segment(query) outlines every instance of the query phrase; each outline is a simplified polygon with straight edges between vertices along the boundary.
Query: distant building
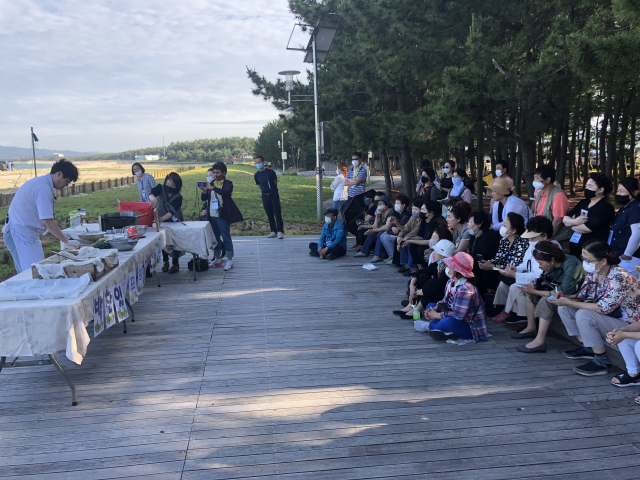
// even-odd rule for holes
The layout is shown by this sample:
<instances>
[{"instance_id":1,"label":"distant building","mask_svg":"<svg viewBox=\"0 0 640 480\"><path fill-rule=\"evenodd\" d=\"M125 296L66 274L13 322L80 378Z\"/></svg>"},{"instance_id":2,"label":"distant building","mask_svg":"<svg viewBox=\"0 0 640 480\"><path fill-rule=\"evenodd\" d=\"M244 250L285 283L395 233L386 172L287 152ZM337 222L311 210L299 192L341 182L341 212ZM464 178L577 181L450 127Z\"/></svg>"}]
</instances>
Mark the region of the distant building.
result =
<instances>
[{"instance_id":1,"label":"distant building","mask_svg":"<svg viewBox=\"0 0 640 480\"><path fill-rule=\"evenodd\" d=\"M253 157L247 153L245 153L242 155L242 159L253 159Z\"/></svg>"},{"instance_id":2,"label":"distant building","mask_svg":"<svg viewBox=\"0 0 640 480\"><path fill-rule=\"evenodd\" d=\"M160 160L161 156L159 155L136 155L135 158L136 161L155 161Z\"/></svg>"},{"instance_id":3,"label":"distant building","mask_svg":"<svg viewBox=\"0 0 640 480\"><path fill-rule=\"evenodd\" d=\"M64 158L65 156L64 154L58 153L53 153L52 157L57 158Z\"/></svg>"}]
</instances>

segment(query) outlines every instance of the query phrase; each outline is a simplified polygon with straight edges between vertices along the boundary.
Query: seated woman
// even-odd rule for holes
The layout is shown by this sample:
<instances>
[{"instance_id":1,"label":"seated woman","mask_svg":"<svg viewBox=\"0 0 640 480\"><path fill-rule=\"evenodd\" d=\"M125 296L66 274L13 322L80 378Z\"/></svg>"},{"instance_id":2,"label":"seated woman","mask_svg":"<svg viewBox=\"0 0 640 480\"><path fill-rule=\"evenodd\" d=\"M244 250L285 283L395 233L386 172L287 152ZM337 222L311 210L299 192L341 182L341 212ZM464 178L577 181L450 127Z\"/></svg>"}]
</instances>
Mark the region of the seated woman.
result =
<instances>
[{"instance_id":1,"label":"seated woman","mask_svg":"<svg viewBox=\"0 0 640 480\"><path fill-rule=\"evenodd\" d=\"M160 222L170 222L183 221L183 214L181 209L182 203L182 197L180 193L182 186L182 181L180 176L176 172L171 172L166 177L164 183L153 188L149 196L149 204L157 211L158 217ZM184 252L173 250L163 249L163 263L162 272L175 273L179 271L179 258ZM169 268L169 255L171 255L173 265Z\"/></svg>"},{"instance_id":2,"label":"seated woman","mask_svg":"<svg viewBox=\"0 0 640 480\"><path fill-rule=\"evenodd\" d=\"M640 384L640 322L635 322L621 328L616 328L607 334L606 339L607 343L617 346L625 362L627 372L622 374L617 375L610 381L614 386L623 387L636 386ZM640 396L635 398L635 403L640 405Z\"/></svg>"},{"instance_id":3,"label":"seated woman","mask_svg":"<svg viewBox=\"0 0 640 480\"><path fill-rule=\"evenodd\" d=\"M517 347L518 351L525 353L544 353L547 349L545 341L547 332L554 315L557 311L557 307L549 302L548 298L557 298L557 293L561 292L565 295L573 295L578 291L585 277L585 273L580 260L573 256L564 254L561 247L550 241L541 241L536 244L533 254L543 273L534 283L519 287L526 294L527 322L527 327L517 333L510 335L515 339L533 338L533 340L525 345ZM536 331L536 318L539 318L539 325Z\"/></svg>"},{"instance_id":4,"label":"seated woman","mask_svg":"<svg viewBox=\"0 0 640 480\"><path fill-rule=\"evenodd\" d=\"M617 328L623 328L640 320L640 290L637 280L629 273L618 266L620 258L603 239L584 243L582 252L583 268L587 274L583 285L576 295L564 296L560 291L558 300L548 302L558 306L559 315L569 335L575 336L583 344L579 348L564 352L565 357L571 359L593 359L586 364L574 368L574 372L584 376L605 375L612 363L607 358L604 342L607 334Z\"/></svg>"},{"instance_id":5,"label":"seated woman","mask_svg":"<svg viewBox=\"0 0 640 480\"><path fill-rule=\"evenodd\" d=\"M469 234L467 222L471 212L471 205L465 201L460 201L448 206L447 211L447 225L452 233L456 249L455 253L467 251L470 241L471 235Z\"/></svg>"},{"instance_id":6,"label":"seated woman","mask_svg":"<svg viewBox=\"0 0 640 480\"><path fill-rule=\"evenodd\" d=\"M378 199L378 206L376 210L375 218L371 228L364 232L366 238L359 253L355 254L354 257L368 257L370 251L378 239L379 234L385 231L390 227L389 218L392 217L398 216L397 212L392 207L391 200L385 195L381 195ZM375 261L381 261L379 259Z\"/></svg>"},{"instance_id":7,"label":"seated woman","mask_svg":"<svg viewBox=\"0 0 640 480\"><path fill-rule=\"evenodd\" d=\"M354 230L350 228L353 225L345 225L345 229L351 233L355 232L356 240L355 245L350 248L353 250L360 251L366 239L366 232L371 229L375 218L378 207L378 200L382 194L374 190L370 190L363 193L366 212L364 212L361 225Z\"/></svg>"},{"instance_id":8,"label":"seated woman","mask_svg":"<svg viewBox=\"0 0 640 480\"><path fill-rule=\"evenodd\" d=\"M382 235L381 239L389 257L393 258L396 251L400 253L399 263L401 274L408 269L408 262L409 252L407 246L403 250L399 245L403 243L405 236L415 236L419 230L422 220L420 217L422 207L425 202L423 198L417 198L412 201L411 217L399 231L396 237L395 242L391 243L391 236Z\"/></svg>"},{"instance_id":9,"label":"seated woman","mask_svg":"<svg viewBox=\"0 0 640 480\"><path fill-rule=\"evenodd\" d=\"M375 263L382 261L390 265L393 261L393 247L397 236L400 231L412 216L412 212L409 206L410 202L409 198L402 194L398 194L395 200L394 209L397 215L390 217L387 224L388 228L378 234L378 239L374 251L374 256L370 263ZM383 252L383 248L388 253L387 245L390 245L392 252L388 259L382 260L381 256Z\"/></svg>"},{"instance_id":10,"label":"seated woman","mask_svg":"<svg viewBox=\"0 0 640 480\"><path fill-rule=\"evenodd\" d=\"M488 339L483 300L477 289L469 279L473 277L473 258L465 252L460 252L451 257L443 260L446 267L446 273L450 278L446 286L444 298L437 306L431 306L425 313L425 319L431 322L429 329L430 336L436 340L442 341L456 337L463 340L470 340L474 342Z\"/></svg>"},{"instance_id":11,"label":"seated woman","mask_svg":"<svg viewBox=\"0 0 640 480\"><path fill-rule=\"evenodd\" d=\"M469 188L465 184L468 178L466 171L461 168L456 168L453 173L452 179L453 187L449 190L446 199L455 202L463 201L470 205L472 198L472 194Z\"/></svg>"},{"instance_id":12,"label":"seated woman","mask_svg":"<svg viewBox=\"0 0 640 480\"><path fill-rule=\"evenodd\" d=\"M431 200L426 200L421 208L420 219L421 217L421 223L416 233L412 232L406 235L398 246L399 249L408 248L410 259L408 259L409 266L414 268L402 274L409 276L423 266L424 251L428 248L434 231L439 227L445 224L444 220L439 213L441 208L439 203Z\"/></svg>"},{"instance_id":13,"label":"seated woman","mask_svg":"<svg viewBox=\"0 0 640 480\"><path fill-rule=\"evenodd\" d=\"M470 216L467 224L468 232L471 236L468 251L472 256L474 260L474 274L478 289L483 296L488 288L495 290L499 282L497 271L486 271L481 269L478 264L479 260L491 259L497 254L501 238L499 234L491 228L491 219L488 214L483 211L475 211Z\"/></svg>"},{"instance_id":14,"label":"seated woman","mask_svg":"<svg viewBox=\"0 0 640 480\"><path fill-rule=\"evenodd\" d=\"M551 220L542 216L535 216L527 224L527 231L520 236L529 242L529 246L525 252L519 265L510 264L499 270L501 281L495 294L494 305L504 305L504 310L493 318L493 322L500 323L504 322L513 324L527 322L526 299L524 292L519 287L536 280L543 273L533 255L533 251L537 242L549 239L553 233L553 225ZM510 313L515 312L516 316Z\"/></svg>"}]
</instances>

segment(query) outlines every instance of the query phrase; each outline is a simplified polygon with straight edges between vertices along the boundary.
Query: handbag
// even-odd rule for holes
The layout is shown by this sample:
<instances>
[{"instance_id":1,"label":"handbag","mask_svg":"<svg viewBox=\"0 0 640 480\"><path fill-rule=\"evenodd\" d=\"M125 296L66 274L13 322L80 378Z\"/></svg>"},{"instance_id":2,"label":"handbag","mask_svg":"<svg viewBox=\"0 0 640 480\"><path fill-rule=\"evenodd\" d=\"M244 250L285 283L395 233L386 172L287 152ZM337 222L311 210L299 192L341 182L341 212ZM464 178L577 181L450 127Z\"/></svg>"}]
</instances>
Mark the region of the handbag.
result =
<instances>
[{"instance_id":1,"label":"handbag","mask_svg":"<svg viewBox=\"0 0 640 480\"><path fill-rule=\"evenodd\" d=\"M208 270L209 266L209 262L208 259L204 258L198 258L198 262L196 264L196 272L200 272ZM194 263L193 259L188 262L188 270L192 271L194 267Z\"/></svg>"}]
</instances>

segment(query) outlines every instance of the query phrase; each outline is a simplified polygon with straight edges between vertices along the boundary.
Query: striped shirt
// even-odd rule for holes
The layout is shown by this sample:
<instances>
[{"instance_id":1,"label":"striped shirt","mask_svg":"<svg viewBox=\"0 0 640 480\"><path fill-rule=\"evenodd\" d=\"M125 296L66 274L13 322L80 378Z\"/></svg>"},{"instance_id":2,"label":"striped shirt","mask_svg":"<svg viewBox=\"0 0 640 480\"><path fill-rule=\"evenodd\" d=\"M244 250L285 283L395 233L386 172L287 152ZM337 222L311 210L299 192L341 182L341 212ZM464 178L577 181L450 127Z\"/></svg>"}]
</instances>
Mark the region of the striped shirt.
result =
<instances>
[{"instance_id":1,"label":"striped shirt","mask_svg":"<svg viewBox=\"0 0 640 480\"><path fill-rule=\"evenodd\" d=\"M136 179L136 184L138 188L141 202L148 202L149 198L148 197L154 187L156 187L156 182L154 178L150 173L144 173Z\"/></svg>"},{"instance_id":2,"label":"striped shirt","mask_svg":"<svg viewBox=\"0 0 640 480\"><path fill-rule=\"evenodd\" d=\"M349 187L349 192L348 194L349 198L354 197L359 194L364 193L366 188L367 172L366 168L363 165L357 172L357 178L361 179L361 183L357 185L353 185ZM354 179L354 172L353 167L348 173L346 178L350 180Z\"/></svg>"}]
</instances>

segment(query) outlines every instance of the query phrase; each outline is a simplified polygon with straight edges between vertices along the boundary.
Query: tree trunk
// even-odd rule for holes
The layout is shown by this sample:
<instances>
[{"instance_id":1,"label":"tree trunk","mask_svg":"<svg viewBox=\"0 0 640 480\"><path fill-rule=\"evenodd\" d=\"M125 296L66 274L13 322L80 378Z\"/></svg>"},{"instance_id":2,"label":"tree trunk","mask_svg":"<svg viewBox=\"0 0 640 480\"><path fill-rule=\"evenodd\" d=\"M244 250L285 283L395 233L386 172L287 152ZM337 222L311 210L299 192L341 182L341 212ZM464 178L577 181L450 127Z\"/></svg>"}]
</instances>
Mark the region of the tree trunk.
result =
<instances>
[{"instance_id":1,"label":"tree trunk","mask_svg":"<svg viewBox=\"0 0 640 480\"><path fill-rule=\"evenodd\" d=\"M564 116L562 125L559 131L559 137L560 144L557 155L557 162L556 177L560 186L564 189L566 172L566 164L568 145L569 123L569 113L567 110Z\"/></svg>"},{"instance_id":2,"label":"tree trunk","mask_svg":"<svg viewBox=\"0 0 640 480\"><path fill-rule=\"evenodd\" d=\"M516 173L516 181L519 185L520 179L524 179L527 187L527 196L530 197L533 195L533 187L532 185L534 172L536 165L535 161L536 153L536 133L531 131L528 123L532 121L528 116L528 112L524 112L521 108L519 120L519 141L520 167Z\"/></svg>"},{"instance_id":3,"label":"tree trunk","mask_svg":"<svg viewBox=\"0 0 640 480\"><path fill-rule=\"evenodd\" d=\"M516 151L517 143L514 138L517 131L517 112L513 112L509 117L509 131L511 132L510 139L510 155L509 162L510 160L509 171L511 172L515 172L517 163L517 155ZM514 182L519 183L518 177L514 177ZM519 192L521 187L517 187Z\"/></svg>"},{"instance_id":4,"label":"tree trunk","mask_svg":"<svg viewBox=\"0 0 640 480\"><path fill-rule=\"evenodd\" d=\"M585 139L585 149L582 180L583 184L583 189L585 185L588 178L589 172L590 160L590 152L591 130L591 119L590 114L587 118L586 130Z\"/></svg>"},{"instance_id":5,"label":"tree trunk","mask_svg":"<svg viewBox=\"0 0 640 480\"><path fill-rule=\"evenodd\" d=\"M577 167L575 173L575 181L577 181L581 178L581 174L583 166L582 148L585 142L586 126L587 125L583 125L581 134L577 149L578 161Z\"/></svg>"},{"instance_id":6,"label":"tree trunk","mask_svg":"<svg viewBox=\"0 0 640 480\"><path fill-rule=\"evenodd\" d=\"M478 132L476 157L477 165L476 169L477 173L477 189L476 193L477 201L476 209L479 211L483 210L483 194L484 188L483 184L484 164L483 143L484 139L484 126L483 122L479 122L478 128Z\"/></svg>"},{"instance_id":7,"label":"tree trunk","mask_svg":"<svg viewBox=\"0 0 640 480\"><path fill-rule=\"evenodd\" d=\"M538 167L542 166L544 163L543 142L543 140L542 135L538 135L538 156L537 163Z\"/></svg>"},{"instance_id":8,"label":"tree trunk","mask_svg":"<svg viewBox=\"0 0 640 480\"><path fill-rule=\"evenodd\" d=\"M631 146L630 153L630 170L629 174L631 177L635 177L635 164L636 160L635 156L636 144L636 116L632 115L631 121L631 125L630 146Z\"/></svg>"},{"instance_id":9,"label":"tree trunk","mask_svg":"<svg viewBox=\"0 0 640 480\"><path fill-rule=\"evenodd\" d=\"M575 194L575 183L576 161L577 139L577 126L574 118L574 124L572 132L570 151L569 160L569 186L570 194Z\"/></svg>"},{"instance_id":10,"label":"tree trunk","mask_svg":"<svg viewBox=\"0 0 640 480\"><path fill-rule=\"evenodd\" d=\"M601 126L600 130L599 145L599 171L606 173L606 147L607 129L611 112L611 94L609 94L606 100L605 105L605 109Z\"/></svg>"},{"instance_id":11,"label":"tree trunk","mask_svg":"<svg viewBox=\"0 0 640 480\"><path fill-rule=\"evenodd\" d=\"M619 142L617 155L619 168L616 176L614 179L614 191L616 191L618 182L623 179L627 176L626 164L627 156L626 151L626 147L627 133L629 125L629 120L628 109L623 116L619 138Z\"/></svg>"},{"instance_id":12,"label":"tree trunk","mask_svg":"<svg viewBox=\"0 0 640 480\"><path fill-rule=\"evenodd\" d=\"M415 193L414 188L415 182L415 173L409 152L408 139L403 136L400 141L400 165L401 169L402 191L408 198L412 199ZM404 85L400 84L396 89L397 95L397 111L403 113L405 110Z\"/></svg>"},{"instance_id":13,"label":"tree trunk","mask_svg":"<svg viewBox=\"0 0 640 480\"><path fill-rule=\"evenodd\" d=\"M467 152L466 161L469 166L470 174L472 178L476 176L475 169L476 165L475 158L475 142L472 136L469 140L469 144Z\"/></svg>"},{"instance_id":14,"label":"tree trunk","mask_svg":"<svg viewBox=\"0 0 640 480\"><path fill-rule=\"evenodd\" d=\"M607 146L607 155L604 172L604 176L609 178L612 177L613 171L613 167L617 160L616 149L617 151L617 139L619 122L623 101L623 95L621 91L617 96L611 122L610 133Z\"/></svg>"},{"instance_id":15,"label":"tree trunk","mask_svg":"<svg viewBox=\"0 0 640 480\"><path fill-rule=\"evenodd\" d=\"M382 168L385 180L386 191L387 197L391 198L392 185L390 171L389 159L384 149L381 148L380 152L380 156Z\"/></svg>"}]
</instances>

